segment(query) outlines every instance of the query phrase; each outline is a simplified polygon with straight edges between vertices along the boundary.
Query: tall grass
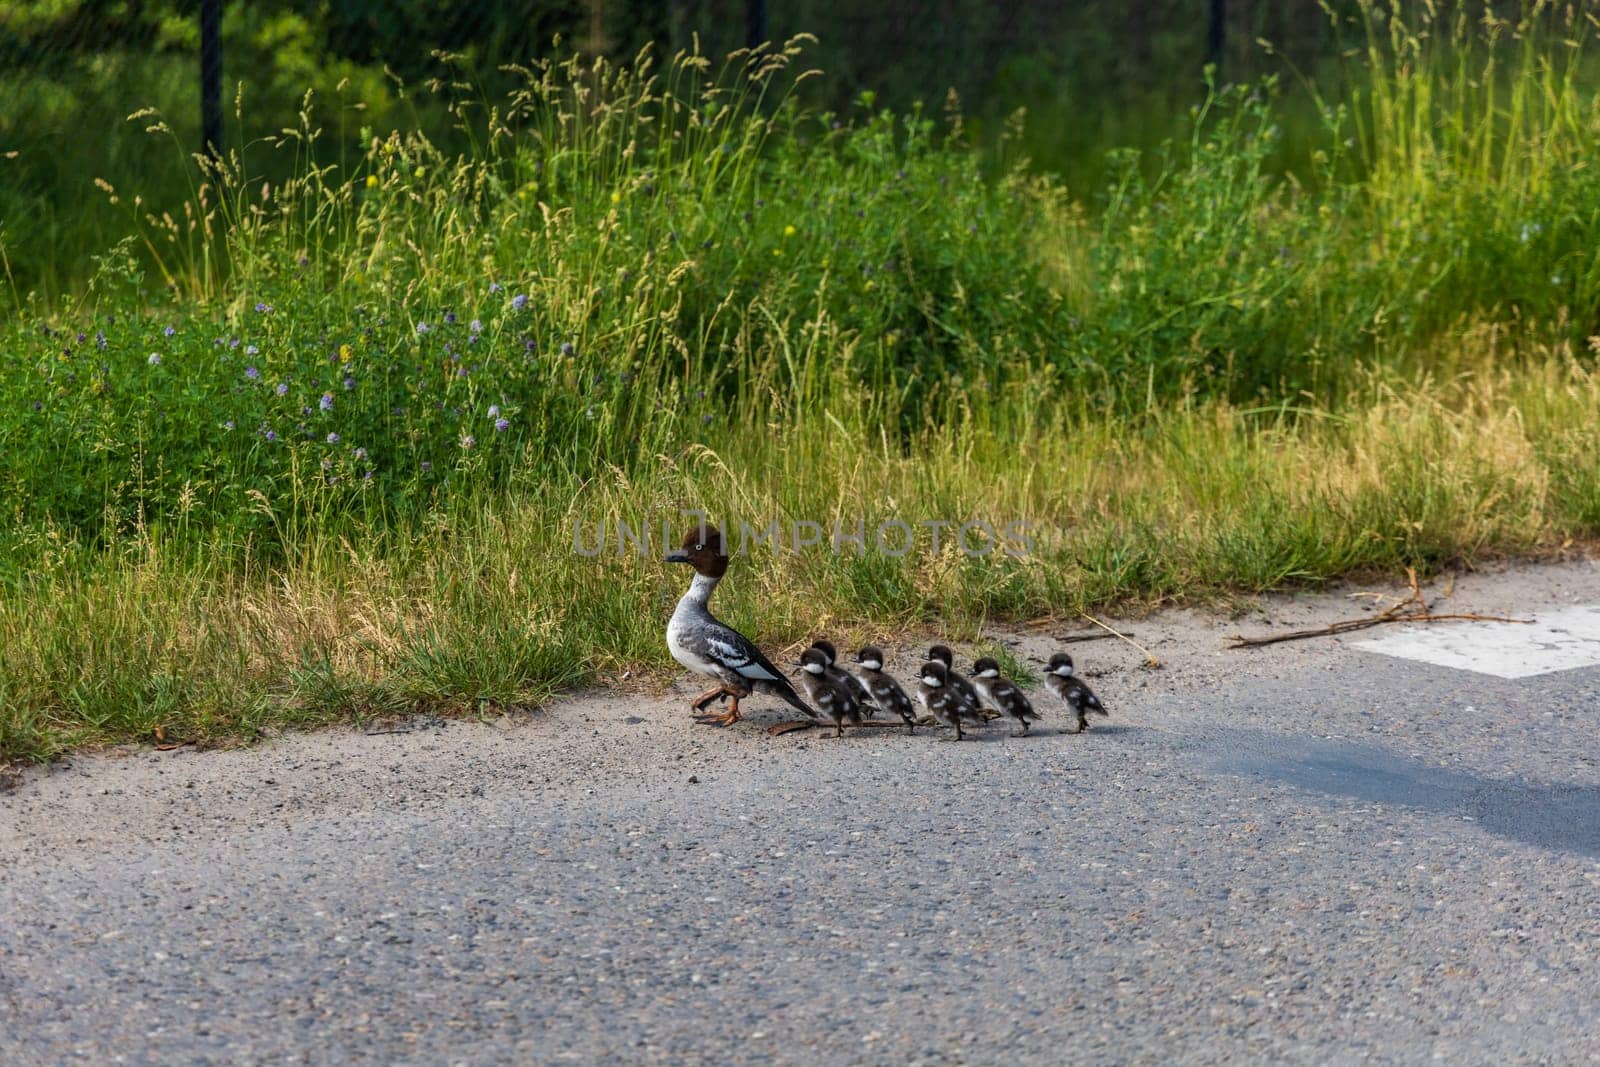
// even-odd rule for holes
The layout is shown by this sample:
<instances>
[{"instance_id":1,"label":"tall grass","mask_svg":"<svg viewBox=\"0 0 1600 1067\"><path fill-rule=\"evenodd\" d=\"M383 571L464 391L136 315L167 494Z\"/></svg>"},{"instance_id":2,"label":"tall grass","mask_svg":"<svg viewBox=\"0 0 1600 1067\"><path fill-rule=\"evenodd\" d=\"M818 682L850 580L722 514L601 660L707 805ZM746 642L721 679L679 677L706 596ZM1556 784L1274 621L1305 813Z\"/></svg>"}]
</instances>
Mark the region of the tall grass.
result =
<instances>
[{"instance_id":1,"label":"tall grass","mask_svg":"<svg viewBox=\"0 0 1600 1067\"><path fill-rule=\"evenodd\" d=\"M662 525L676 535L683 507L704 508L734 532L779 525L778 545L747 543L718 602L726 617L777 645L826 629L848 639L889 639L924 626L971 637L985 621L1223 596L1413 565L1430 571L1456 561L1560 546L1600 531L1600 378L1566 352L1508 368L1484 331L1468 341L1479 368L1444 382L1370 378L1358 405L1309 417L1213 402L1153 410L1138 422L1055 406L1021 436L1015 423L975 410L955 426L890 443L857 404L800 412L777 437L759 428L588 479L555 479L460 501L423 521L411 539L316 533L283 563L241 567L203 542L144 534L101 549L44 538L29 574L0 599L0 646L6 658L0 749L17 758L45 758L79 744L131 738L216 739L283 722L319 722L427 707L466 711L538 701L560 686L629 667L667 665L659 630L681 581L659 563ZM935 551L928 520L1028 521L1031 552L964 553L952 527ZM916 527L916 550L897 556L874 546L879 524L898 519ZM823 545L794 552L796 522L817 522ZM827 542L862 530L868 551ZM620 526L649 533L649 543L618 540ZM966 547L990 548L975 532Z\"/></svg>"},{"instance_id":2,"label":"tall grass","mask_svg":"<svg viewBox=\"0 0 1600 1067\"><path fill-rule=\"evenodd\" d=\"M147 213L137 190L105 190L128 215L129 239L100 259L83 299L17 317L0 374L0 502L12 520L0 540L0 757L46 758L71 746L120 738L231 736L267 722L527 702L621 664L663 665L658 626L674 589L649 552L578 553L573 534L670 526L696 507L729 525L874 532L883 521L1029 523L1031 552L969 554L923 525L909 553L763 550L740 562L723 608L770 641L828 628L879 637L925 622L972 634L986 620L1219 594L1557 546L1600 533L1600 389L1594 376L1600 188L1589 165L1600 118L1582 66L1587 27L1555 23L1541 5L1520 24L1403 21L1367 5L1363 90L1318 103L1323 125L1310 174L1288 179L1273 169L1283 94L1276 82L1216 91L1157 157L1117 156L1101 195L1086 203L1023 167L993 176L965 141L959 114L809 113L797 104L803 41L714 63L693 53L617 67L577 60L529 66L509 99L446 96L470 152L446 154L418 132L371 133L359 160L327 148L314 98L294 130L213 164L183 213ZM261 152L293 154L291 181L261 182Z\"/></svg>"}]
</instances>

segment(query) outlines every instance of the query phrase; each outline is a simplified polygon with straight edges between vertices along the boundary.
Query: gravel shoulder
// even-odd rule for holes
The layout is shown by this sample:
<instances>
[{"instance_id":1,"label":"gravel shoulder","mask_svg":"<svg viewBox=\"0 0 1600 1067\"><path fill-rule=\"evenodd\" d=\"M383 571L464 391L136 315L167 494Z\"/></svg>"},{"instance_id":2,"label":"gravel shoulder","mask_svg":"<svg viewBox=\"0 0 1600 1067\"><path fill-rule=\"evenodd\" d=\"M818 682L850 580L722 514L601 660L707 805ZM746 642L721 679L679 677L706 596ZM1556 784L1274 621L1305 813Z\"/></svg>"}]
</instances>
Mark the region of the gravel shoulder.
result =
<instances>
[{"instance_id":1,"label":"gravel shoulder","mask_svg":"<svg viewBox=\"0 0 1600 1067\"><path fill-rule=\"evenodd\" d=\"M891 730L768 738L761 727L782 717L763 701L743 726L718 731L689 723L683 695L586 694L494 723L418 720L391 734L327 729L232 751L110 752L31 771L0 799L0 1003L15 1024L0 1028L0 1059L17 1064L124 1055L133 1062L365 1059L387 1062L833 1062L1424 1061L1576 1062L1600 1056L1600 736L1600 667L1511 681L1377 656L1350 646L1380 631L1226 652L1225 635L1310 627L1370 610L1371 604L1328 593L1268 598L1234 620L1176 611L1125 624L1165 665L1148 671L1133 647L1111 640L1072 646L1115 717L1081 738L1062 733L1059 713L1034 738L1012 740L1000 725L962 746ZM1520 614L1600 600L1600 566L1579 562L1470 575L1454 583L1451 610ZM1056 633L1003 634L1022 658L1043 659ZM908 674L917 649L899 649L894 666Z\"/></svg>"}]
</instances>

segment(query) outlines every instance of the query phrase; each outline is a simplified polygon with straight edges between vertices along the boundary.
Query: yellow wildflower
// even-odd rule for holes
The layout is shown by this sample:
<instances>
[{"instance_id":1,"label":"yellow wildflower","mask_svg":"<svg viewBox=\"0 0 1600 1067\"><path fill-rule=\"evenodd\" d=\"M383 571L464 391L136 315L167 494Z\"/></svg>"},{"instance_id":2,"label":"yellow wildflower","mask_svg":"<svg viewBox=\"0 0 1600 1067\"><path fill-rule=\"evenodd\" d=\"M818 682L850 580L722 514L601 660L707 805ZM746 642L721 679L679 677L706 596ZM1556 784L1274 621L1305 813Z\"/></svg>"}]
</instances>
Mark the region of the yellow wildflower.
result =
<instances>
[{"instance_id":1,"label":"yellow wildflower","mask_svg":"<svg viewBox=\"0 0 1600 1067\"><path fill-rule=\"evenodd\" d=\"M365 184L368 189L375 188L379 185L379 178L374 174L369 174L366 178Z\"/></svg>"},{"instance_id":2,"label":"yellow wildflower","mask_svg":"<svg viewBox=\"0 0 1600 1067\"><path fill-rule=\"evenodd\" d=\"M352 354L351 346L348 344L341 344L338 349L339 361L342 363L348 363Z\"/></svg>"}]
</instances>

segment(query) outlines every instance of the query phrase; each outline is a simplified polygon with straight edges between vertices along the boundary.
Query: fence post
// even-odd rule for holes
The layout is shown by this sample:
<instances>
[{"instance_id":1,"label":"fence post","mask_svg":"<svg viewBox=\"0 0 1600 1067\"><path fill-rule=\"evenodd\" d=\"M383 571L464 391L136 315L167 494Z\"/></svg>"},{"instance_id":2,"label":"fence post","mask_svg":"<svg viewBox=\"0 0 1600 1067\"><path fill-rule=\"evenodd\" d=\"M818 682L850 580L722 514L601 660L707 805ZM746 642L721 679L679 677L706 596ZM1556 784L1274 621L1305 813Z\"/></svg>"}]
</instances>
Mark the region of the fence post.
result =
<instances>
[{"instance_id":1,"label":"fence post","mask_svg":"<svg viewBox=\"0 0 1600 1067\"><path fill-rule=\"evenodd\" d=\"M222 113L221 90L222 62L221 35L221 0L200 0L200 86L202 139L205 153L214 159L220 158L222 137Z\"/></svg>"},{"instance_id":2,"label":"fence post","mask_svg":"<svg viewBox=\"0 0 1600 1067\"><path fill-rule=\"evenodd\" d=\"M1226 0L1210 0L1210 16L1208 30L1208 63L1220 71L1225 46Z\"/></svg>"},{"instance_id":3,"label":"fence post","mask_svg":"<svg viewBox=\"0 0 1600 1067\"><path fill-rule=\"evenodd\" d=\"M753 49L768 41L767 0L747 0L746 10L747 18L746 46Z\"/></svg>"}]
</instances>

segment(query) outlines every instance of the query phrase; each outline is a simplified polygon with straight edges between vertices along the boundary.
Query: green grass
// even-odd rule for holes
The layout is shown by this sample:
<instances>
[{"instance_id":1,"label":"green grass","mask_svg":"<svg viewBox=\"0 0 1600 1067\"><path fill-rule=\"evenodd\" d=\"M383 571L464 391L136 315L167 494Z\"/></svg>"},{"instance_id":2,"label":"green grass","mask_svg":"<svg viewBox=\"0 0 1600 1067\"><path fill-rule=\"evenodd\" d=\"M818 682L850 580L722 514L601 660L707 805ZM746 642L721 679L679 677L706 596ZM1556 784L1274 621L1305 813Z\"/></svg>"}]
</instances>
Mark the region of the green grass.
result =
<instances>
[{"instance_id":1,"label":"green grass","mask_svg":"<svg viewBox=\"0 0 1600 1067\"><path fill-rule=\"evenodd\" d=\"M0 661L0 759L47 759L77 746L140 738L226 739L285 722L318 723L425 707L465 711L530 702L621 667L666 668L660 628L683 576L658 564L660 546L591 558L574 550L574 530L682 528L682 509L703 509L731 530L808 522L873 532L883 521L1029 523L1030 552L969 555L923 526L910 553L759 550L739 560L718 607L774 645L821 632L887 641L926 628L969 639L987 622L1219 596L1590 543L1600 532L1600 391L1591 339L1600 329L1600 180L1591 164L1600 121L1578 38L1460 25L1417 35L1373 19L1365 90L1320 106L1300 179L1275 169L1283 94L1273 83L1217 92L1158 156L1114 158L1106 188L1084 202L1027 169L995 175L949 122L870 109L816 116L795 104L799 47L772 56L536 67L511 99L455 107L469 152L445 153L416 131L373 135L359 160L324 159L318 119L223 162L182 213L146 216L134 189L112 191L128 229L70 300L18 300L0 373Z\"/></svg>"}]
</instances>

